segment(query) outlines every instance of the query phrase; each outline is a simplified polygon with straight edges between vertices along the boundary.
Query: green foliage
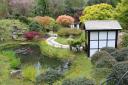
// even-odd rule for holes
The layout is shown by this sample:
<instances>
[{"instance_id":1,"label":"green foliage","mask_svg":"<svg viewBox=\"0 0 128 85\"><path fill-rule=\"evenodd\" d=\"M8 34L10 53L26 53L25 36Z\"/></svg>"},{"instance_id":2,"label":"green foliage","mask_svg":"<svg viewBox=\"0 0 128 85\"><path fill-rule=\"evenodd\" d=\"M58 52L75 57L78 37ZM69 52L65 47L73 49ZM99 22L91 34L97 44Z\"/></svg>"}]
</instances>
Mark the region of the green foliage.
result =
<instances>
[{"instance_id":1,"label":"green foliage","mask_svg":"<svg viewBox=\"0 0 128 85\"><path fill-rule=\"evenodd\" d=\"M72 80L68 79L63 81L62 85L95 85L93 81L86 78L77 78Z\"/></svg>"},{"instance_id":2,"label":"green foliage","mask_svg":"<svg viewBox=\"0 0 128 85\"><path fill-rule=\"evenodd\" d=\"M7 4L7 0L0 0L0 18L3 18L7 13L8 5Z\"/></svg>"},{"instance_id":3,"label":"green foliage","mask_svg":"<svg viewBox=\"0 0 128 85\"><path fill-rule=\"evenodd\" d=\"M57 70L50 69L44 74L43 79L44 81L50 85L51 85L56 81L63 77L63 74L58 72Z\"/></svg>"},{"instance_id":4,"label":"green foliage","mask_svg":"<svg viewBox=\"0 0 128 85\"><path fill-rule=\"evenodd\" d=\"M105 20L112 19L114 15L114 8L110 5L106 4L102 3L104 4L99 4L91 6L86 7L83 11L83 15L80 17L80 21L83 22L87 21L88 20Z\"/></svg>"},{"instance_id":5,"label":"green foliage","mask_svg":"<svg viewBox=\"0 0 128 85\"><path fill-rule=\"evenodd\" d=\"M101 51L105 51L109 53L110 55L113 51L114 52L118 49L111 47L105 47L100 49Z\"/></svg>"},{"instance_id":6,"label":"green foliage","mask_svg":"<svg viewBox=\"0 0 128 85\"><path fill-rule=\"evenodd\" d=\"M69 37L70 35L74 36L78 36L83 32L81 30L71 29L67 28L63 28L64 29L60 29L58 32L59 37L60 36Z\"/></svg>"},{"instance_id":7,"label":"green foliage","mask_svg":"<svg viewBox=\"0 0 128 85\"><path fill-rule=\"evenodd\" d=\"M124 62L117 63L115 66L113 67L111 74L109 75L109 78L113 78L116 79L116 82L113 82L114 80L112 80L112 81L108 82L108 85L114 85L117 84L119 81L122 78L121 82L119 83L119 85L127 85L128 84L128 75L127 74L123 77L124 74L128 71L128 61ZM123 78L122 77L123 77ZM113 83L112 82L113 82Z\"/></svg>"},{"instance_id":8,"label":"green foliage","mask_svg":"<svg viewBox=\"0 0 128 85\"><path fill-rule=\"evenodd\" d=\"M49 15L48 2L47 0L37 0L37 3L34 10L34 14L37 16L42 16Z\"/></svg>"},{"instance_id":9,"label":"green foliage","mask_svg":"<svg viewBox=\"0 0 128 85\"><path fill-rule=\"evenodd\" d=\"M128 47L128 34L124 34L122 38L121 47Z\"/></svg>"},{"instance_id":10,"label":"green foliage","mask_svg":"<svg viewBox=\"0 0 128 85\"><path fill-rule=\"evenodd\" d=\"M10 19L3 19L1 20L0 21L0 27L2 32L2 30L5 31L1 33L1 34L5 40L13 39L12 38L12 34L13 26L17 26L20 30L25 31L23 30L27 30L28 26L27 25L23 23L18 20Z\"/></svg>"},{"instance_id":11,"label":"green foliage","mask_svg":"<svg viewBox=\"0 0 128 85\"><path fill-rule=\"evenodd\" d=\"M92 5L104 3L110 4L115 7L120 0L88 0L88 4L87 2L88 5Z\"/></svg>"},{"instance_id":12,"label":"green foliage","mask_svg":"<svg viewBox=\"0 0 128 85\"><path fill-rule=\"evenodd\" d=\"M15 69L19 68L20 64L21 66L20 58L17 58L15 54L15 52L11 51L4 51L0 52L3 53L1 54L8 57L10 61L9 60L10 66L11 68Z\"/></svg>"},{"instance_id":13,"label":"green foliage","mask_svg":"<svg viewBox=\"0 0 128 85\"><path fill-rule=\"evenodd\" d=\"M22 76L23 74L24 79L33 81L34 82L35 82L36 76L36 70L34 66L28 66L24 67L24 68L22 72Z\"/></svg>"},{"instance_id":14,"label":"green foliage","mask_svg":"<svg viewBox=\"0 0 128 85\"><path fill-rule=\"evenodd\" d=\"M128 22L127 24L128 18L128 1L126 0L121 0L121 3L117 5L116 10L117 11L116 18L117 19L121 22L121 24L126 31L128 28Z\"/></svg>"},{"instance_id":15,"label":"green foliage","mask_svg":"<svg viewBox=\"0 0 128 85\"><path fill-rule=\"evenodd\" d=\"M39 43L39 45L41 49L42 54L46 56L48 56L52 58L66 59L69 59L74 57L72 53L68 50L66 49L56 48L48 45L46 42L42 41Z\"/></svg>"},{"instance_id":16,"label":"green foliage","mask_svg":"<svg viewBox=\"0 0 128 85\"><path fill-rule=\"evenodd\" d=\"M29 25L29 30L32 31L41 32L39 31L43 30L43 27L39 24L36 22L31 22Z\"/></svg>"},{"instance_id":17,"label":"green foliage","mask_svg":"<svg viewBox=\"0 0 128 85\"><path fill-rule=\"evenodd\" d=\"M116 62L116 61L110 54L105 51L101 51L96 53L92 56L91 61L97 68L109 68L113 67L113 66Z\"/></svg>"},{"instance_id":18,"label":"green foliage","mask_svg":"<svg viewBox=\"0 0 128 85\"><path fill-rule=\"evenodd\" d=\"M110 54L118 61L124 61L128 60L128 48L124 48L120 49Z\"/></svg>"}]
</instances>

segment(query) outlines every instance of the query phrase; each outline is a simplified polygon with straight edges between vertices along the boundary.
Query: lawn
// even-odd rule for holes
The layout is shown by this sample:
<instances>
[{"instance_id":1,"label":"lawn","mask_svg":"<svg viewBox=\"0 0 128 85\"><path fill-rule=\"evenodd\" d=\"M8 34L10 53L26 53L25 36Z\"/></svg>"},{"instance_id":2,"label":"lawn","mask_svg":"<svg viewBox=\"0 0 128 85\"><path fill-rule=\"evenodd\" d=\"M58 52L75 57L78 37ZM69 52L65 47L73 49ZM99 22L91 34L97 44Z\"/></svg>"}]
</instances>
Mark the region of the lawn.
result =
<instances>
[{"instance_id":1,"label":"lawn","mask_svg":"<svg viewBox=\"0 0 128 85\"><path fill-rule=\"evenodd\" d=\"M69 39L65 37L57 37L59 38L55 39L55 41L65 45L69 45L68 44Z\"/></svg>"}]
</instances>

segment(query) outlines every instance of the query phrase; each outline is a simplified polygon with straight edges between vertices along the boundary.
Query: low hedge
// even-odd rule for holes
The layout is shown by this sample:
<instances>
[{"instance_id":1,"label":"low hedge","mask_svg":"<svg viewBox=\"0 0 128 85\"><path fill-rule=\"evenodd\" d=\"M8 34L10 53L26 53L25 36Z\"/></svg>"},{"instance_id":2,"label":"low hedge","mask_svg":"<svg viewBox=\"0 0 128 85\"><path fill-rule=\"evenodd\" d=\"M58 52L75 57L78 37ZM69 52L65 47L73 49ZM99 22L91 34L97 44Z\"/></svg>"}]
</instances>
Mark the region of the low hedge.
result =
<instances>
[{"instance_id":1,"label":"low hedge","mask_svg":"<svg viewBox=\"0 0 128 85\"><path fill-rule=\"evenodd\" d=\"M111 74L109 75L109 78L114 78L116 80L116 82L113 82L113 80L110 81L108 82L108 85L116 85L119 81L122 78L121 82L119 83L119 85L127 85L128 84L128 74L126 74L125 76L124 75L128 71L128 61L125 61L125 62L120 62L120 63L118 63L116 65L114 65L114 67L113 67ZM124 77L123 76L124 76ZM122 77L123 77L123 78Z\"/></svg>"},{"instance_id":2,"label":"low hedge","mask_svg":"<svg viewBox=\"0 0 128 85\"><path fill-rule=\"evenodd\" d=\"M111 47L105 47L100 49L101 51L105 51L111 54L111 53L116 51L118 49Z\"/></svg>"},{"instance_id":3,"label":"low hedge","mask_svg":"<svg viewBox=\"0 0 128 85\"><path fill-rule=\"evenodd\" d=\"M112 56L118 61L124 61L128 60L128 48L123 48L121 49L120 49L116 51L111 53Z\"/></svg>"},{"instance_id":4,"label":"low hedge","mask_svg":"<svg viewBox=\"0 0 128 85\"><path fill-rule=\"evenodd\" d=\"M93 81L86 78L78 78L76 79L71 80L69 79L63 81L62 85L95 85L95 83Z\"/></svg>"},{"instance_id":5,"label":"low hedge","mask_svg":"<svg viewBox=\"0 0 128 85\"><path fill-rule=\"evenodd\" d=\"M113 66L116 62L116 61L108 52L104 51L102 51L95 53L92 57L91 62L98 68L105 68L103 67L108 68L114 67Z\"/></svg>"},{"instance_id":6,"label":"low hedge","mask_svg":"<svg viewBox=\"0 0 128 85\"><path fill-rule=\"evenodd\" d=\"M81 30L76 29L64 28L62 30L61 28L58 32L59 37L60 36L67 37L71 35L75 36L79 36L82 32Z\"/></svg>"}]
</instances>

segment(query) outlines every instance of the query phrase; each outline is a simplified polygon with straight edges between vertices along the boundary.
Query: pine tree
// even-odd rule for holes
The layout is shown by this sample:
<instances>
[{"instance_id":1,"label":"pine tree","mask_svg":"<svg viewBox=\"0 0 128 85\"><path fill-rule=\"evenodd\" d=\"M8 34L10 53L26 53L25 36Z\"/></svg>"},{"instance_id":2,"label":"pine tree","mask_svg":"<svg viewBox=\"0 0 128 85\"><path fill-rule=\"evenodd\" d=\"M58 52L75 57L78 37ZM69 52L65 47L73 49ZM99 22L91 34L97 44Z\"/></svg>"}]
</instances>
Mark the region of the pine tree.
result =
<instances>
[{"instance_id":1,"label":"pine tree","mask_svg":"<svg viewBox=\"0 0 128 85\"><path fill-rule=\"evenodd\" d=\"M42 16L49 15L49 11L48 4L47 0L37 0L37 3L35 7L34 14L37 16Z\"/></svg>"}]
</instances>

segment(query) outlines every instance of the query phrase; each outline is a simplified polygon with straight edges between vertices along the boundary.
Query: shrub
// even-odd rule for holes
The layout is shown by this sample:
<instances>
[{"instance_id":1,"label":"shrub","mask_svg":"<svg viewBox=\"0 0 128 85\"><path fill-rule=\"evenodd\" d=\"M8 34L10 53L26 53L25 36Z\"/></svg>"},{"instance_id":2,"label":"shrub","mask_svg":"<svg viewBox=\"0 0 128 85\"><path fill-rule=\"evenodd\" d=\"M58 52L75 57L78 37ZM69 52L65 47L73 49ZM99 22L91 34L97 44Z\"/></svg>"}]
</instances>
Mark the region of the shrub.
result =
<instances>
[{"instance_id":1,"label":"shrub","mask_svg":"<svg viewBox=\"0 0 128 85\"><path fill-rule=\"evenodd\" d=\"M36 21L40 24L46 26L50 24L51 20L51 18L47 16L42 17L40 16L36 16L35 18L35 22Z\"/></svg>"},{"instance_id":2,"label":"shrub","mask_svg":"<svg viewBox=\"0 0 128 85\"><path fill-rule=\"evenodd\" d=\"M39 38L40 34L39 32L31 31L32 32L28 32L24 33L25 38L28 40L33 40L35 38Z\"/></svg>"},{"instance_id":3,"label":"shrub","mask_svg":"<svg viewBox=\"0 0 128 85\"><path fill-rule=\"evenodd\" d=\"M51 85L56 81L62 77L63 77L63 74L58 72L59 71L51 69L49 70L44 74L43 79L45 82Z\"/></svg>"},{"instance_id":4,"label":"shrub","mask_svg":"<svg viewBox=\"0 0 128 85\"><path fill-rule=\"evenodd\" d=\"M24 78L24 79L28 80L35 81L36 77L36 70L34 66L27 66L22 70L22 74Z\"/></svg>"},{"instance_id":5,"label":"shrub","mask_svg":"<svg viewBox=\"0 0 128 85\"><path fill-rule=\"evenodd\" d=\"M38 32L42 30L44 28L36 22L33 22L29 24L29 29L30 31L34 31Z\"/></svg>"},{"instance_id":6,"label":"shrub","mask_svg":"<svg viewBox=\"0 0 128 85\"><path fill-rule=\"evenodd\" d=\"M62 85L95 85L93 81L85 78L79 78L72 80L68 79L63 81Z\"/></svg>"},{"instance_id":7,"label":"shrub","mask_svg":"<svg viewBox=\"0 0 128 85\"><path fill-rule=\"evenodd\" d=\"M71 29L66 28L64 29L60 29L58 32L58 34L59 36L68 37L71 35L75 36L79 36L82 32L81 30Z\"/></svg>"},{"instance_id":8,"label":"shrub","mask_svg":"<svg viewBox=\"0 0 128 85\"><path fill-rule=\"evenodd\" d=\"M10 67L14 69L18 69L21 64L20 59L21 58L17 58L15 54L15 52L11 51L2 51L2 55L7 56L9 58L10 62L8 63L10 63Z\"/></svg>"},{"instance_id":9,"label":"shrub","mask_svg":"<svg viewBox=\"0 0 128 85\"><path fill-rule=\"evenodd\" d=\"M128 60L128 48L124 48L120 49L110 54L118 61L124 61Z\"/></svg>"},{"instance_id":10,"label":"shrub","mask_svg":"<svg viewBox=\"0 0 128 85\"><path fill-rule=\"evenodd\" d=\"M34 18L37 23L43 26L43 28L46 28L43 30L47 31L48 29L48 31L53 30L55 31L59 29L59 25L56 23L54 19L48 16L40 17L42 16L38 16Z\"/></svg>"},{"instance_id":11,"label":"shrub","mask_svg":"<svg viewBox=\"0 0 128 85\"><path fill-rule=\"evenodd\" d=\"M74 23L74 18L70 16L66 15L60 15L62 16L58 16L56 20L57 23L63 25L64 26L68 26Z\"/></svg>"},{"instance_id":12,"label":"shrub","mask_svg":"<svg viewBox=\"0 0 128 85\"><path fill-rule=\"evenodd\" d=\"M116 49L112 47L105 47L100 49L101 51L105 51L109 53L110 55L111 53L116 51Z\"/></svg>"},{"instance_id":13,"label":"shrub","mask_svg":"<svg viewBox=\"0 0 128 85\"><path fill-rule=\"evenodd\" d=\"M101 51L96 53L92 56L91 62L95 65L95 66L99 68L103 68L104 67L109 68L113 67L113 66L116 62L116 61L110 54L105 51Z\"/></svg>"},{"instance_id":14,"label":"shrub","mask_svg":"<svg viewBox=\"0 0 128 85\"><path fill-rule=\"evenodd\" d=\"M123 76L128 71L128 61L118 63L113 67L111 74L109 75L109 78L113 78L117 80L116 82L112 83L113 82L113 80L109 82L108 82L108 85L116 85L120 79L122 78L122 79L119 85L127 85L128 84L128 75L126 74L124 77ZM123 78L122 77L123 77Z\"/></svg>"},{"instance_id":15,"label":"shrub","mask_svg":"<svg viewBox=\"0 0 128 85\"><path fill-rule=\"evenodd\" d=\"M128 47L128 34L124 34L122 37L122 39L121 46L124 47Z\"/></svg>"},{"instance_id":16,"label":"shrub","mask_svg":"<svg viewBox=\"0 0 128 85\"><path fill-rule=\"evenodd\" d=\"M80 21L83 22L87 21L88 20L105 20L112 19L114 15L114 8L110 5L106 4L102 3L104 4L99 4L91 6L86 7L83 11L83 15L80 17Z\"/></svg>"}]
</instances>

